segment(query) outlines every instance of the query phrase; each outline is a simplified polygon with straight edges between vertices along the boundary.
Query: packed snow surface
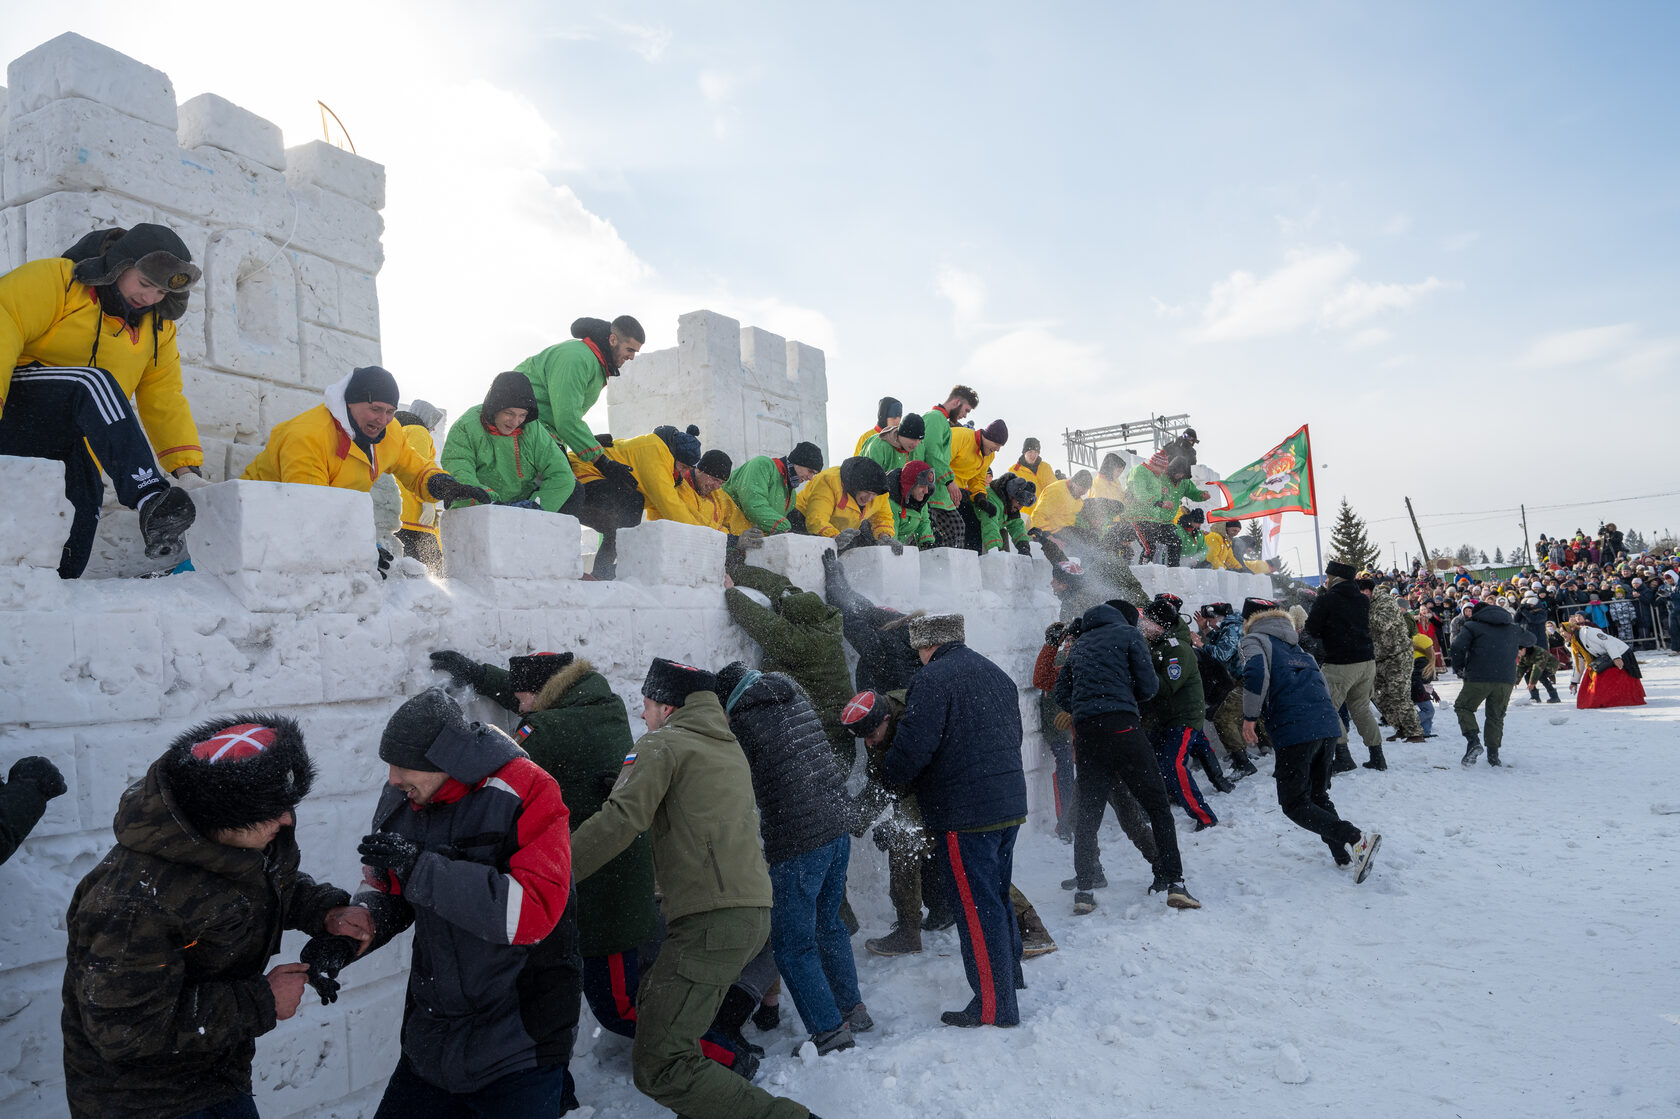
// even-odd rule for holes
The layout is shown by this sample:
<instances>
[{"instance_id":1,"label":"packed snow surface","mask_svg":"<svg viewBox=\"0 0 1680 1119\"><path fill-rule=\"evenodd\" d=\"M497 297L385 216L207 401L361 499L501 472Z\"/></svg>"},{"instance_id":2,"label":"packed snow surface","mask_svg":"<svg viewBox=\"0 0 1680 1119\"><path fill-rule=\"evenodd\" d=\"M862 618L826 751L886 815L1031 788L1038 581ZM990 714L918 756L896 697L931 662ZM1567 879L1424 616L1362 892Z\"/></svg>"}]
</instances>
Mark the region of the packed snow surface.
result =
<instances>
[{"instance_id":1,"label":"packed snow surface","mask_svg":"<svg viewBox=\"0 0 1680 1119\"><path fill-rule=\"evenodd\" d=\"M1451 677L1438 684L1437 737L1421 745L1387 744L1389 771L1360 770L1337 777L1331 794L1344 818L1384 836L1374 873L1361 887L1334 866L1321 842L1280 815L1268 756L1232 795L1211 795L1221 825L1197 835L1177 812L1188 884L1205 908L1179 912L1145 895L1150 873L1109 816L1101 837L1109 885L1091 916L1071 916L1071 850L1031 820L1017 848L1016 881L1034 901L1061 950L1026 962L1020 1028L959 1030L940 1025L938 1013L969 1001L954 930L924 935L924 954L887 960L865 952L862 941L891 925L880 856L868 839L854 842L853 902L865 927L854 940L863 994L878 1025L853 1050L806 1061L791 1054L803 1034L787 996L779 1030L745 1034L768 1049L756 1083L806 1104L827 1119L975 1119L1146 1114L1271 1116L1462 1117L1673 1115L1680 1106L1680 826L1672 784L1680 735L1680 661L1655 653L1646 671L1647 707L1578 712L1562 679L1563 706L1532 706L1519 687L1507 717L1502 769L1462 769ZM573 1068L587 1116L665 1116L630 1084L626 1042L582 1036Z\"/></svg>"}]
</instances>

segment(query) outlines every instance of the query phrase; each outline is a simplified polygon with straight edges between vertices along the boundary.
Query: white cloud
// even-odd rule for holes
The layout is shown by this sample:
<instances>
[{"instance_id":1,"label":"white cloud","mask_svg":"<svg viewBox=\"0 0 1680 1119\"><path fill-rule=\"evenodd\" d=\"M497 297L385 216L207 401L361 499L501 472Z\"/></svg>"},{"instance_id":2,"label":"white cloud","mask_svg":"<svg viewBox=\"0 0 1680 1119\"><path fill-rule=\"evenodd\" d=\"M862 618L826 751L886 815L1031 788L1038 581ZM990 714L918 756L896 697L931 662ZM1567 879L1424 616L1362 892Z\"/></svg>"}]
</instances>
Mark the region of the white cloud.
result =
<instances>
[{"instance_id":1,"label":"white cloud","mask_svg":"<svg viewBox=\"0 0 1680 1119\"><path fill-rule=\"evenodd\" d=\"M1369 328L1358 332L1348 339L1346 346L1347 350L1358 350L1384 344L1392 339L1392 332L1382 328Z\"/></svg>"},{"instance_id":2,"label":"white cloud","mask_svg":"<svg viewBox=\"0 0 1680 1119\"><path fill-rule=\"evenodd\" d=\"M1357 280L1350 281L1343 290L1325 304L1321 313L1321 320L1325 325L1335 328L1346 328L1383 311L1404 309L1414 304L1419 298L1444 286L1436 277L1431 277L1415 284L1372 284Z\"/></svg>"},{"instance_id":3,"label":"white cloud","mask_svg":"<svg viewBox=\"0 0 1680 1119\"><path fill-rule=\"evenodd\" d=\"M1281 236L1290 239L1296 239L1307 232L1318 224L1321 214L1320 208L1315 206L1299 218L1292 218L1281 215L1275 217Z\"/></svg>"},{"instance_id":4,"label":"white cloud","mask_svg":"<svg viewBox=\"0 0 1680 1119\"><path fill-rule=\"evenodd\" d=\"M1447 286L1434 276L1413 284L1371 283L1352 276L1359 262L1358 254L1342 244L1331 248L1291 251L1282 266L1264 277L1240 269L1213 285L1202 311L1202 325L1191 337L1197 341L1235 341L1286 334L1305 327L1345 331L1379 313L1409 308L1425 295Z\"/></svg>"},{"instance_id":5,"label":"white cloud","mask_svg":"<svg viewBox=\"0 0 1680 1119\"><path fill-rule=\"evenodd\" d=\"M966 333L977 326L984 309L986 294L985 281L977 274L945 264L940 268L936 276L936 289L939 295L952 305L954 327L958 333Z\"/></svg>"},{"instance_id":6,"label":"white cloud","mask_svg":"<svg viewBox=\"0 0 1680 1119\"><path fill-rule=\"evenodd\" d=\"M1074 341L1044 325L1025 325L1013 329L976 347L962 366L962 379L971 384L1053 385L1062 390L1100 383L1111 370L1100 346Z\"/></svg>"},{"instance_id":7,"label":"white cloud","mask_svg":"<svg viewBox=\"0 0 1680 1119\"><path fill-rule=\"evenodd\" d=\"M608 21L609 25L625 39L627 47L648 62L655 63L661 61L673 39L673 32L662 24L644 25Z\"/></svg>"},{"instance_id":8,"label":"white cloud","mask_svg":"<svg viewBox=\"0 0 1680 1119\"><path fill-rule=\"evenodd\" d=\"M698 75L698 83L702 94L709 103L717 104L728 100L739 86L740 82L738 76L715 70L705 70Z\"/></svg>"},{"instance_id":9,"label":"white cloud","mask_svg":"<svg viewBox=\"0 0 1680 1119\"><path fill-rule=\"evenodd\" d=\"M1550 334L1536 340L1518 365L1541 368L1573 365L1602 360L1627 349L1639 335L1639 327L1633 323L1619 323Z\"/></svg>"}]
</instances>

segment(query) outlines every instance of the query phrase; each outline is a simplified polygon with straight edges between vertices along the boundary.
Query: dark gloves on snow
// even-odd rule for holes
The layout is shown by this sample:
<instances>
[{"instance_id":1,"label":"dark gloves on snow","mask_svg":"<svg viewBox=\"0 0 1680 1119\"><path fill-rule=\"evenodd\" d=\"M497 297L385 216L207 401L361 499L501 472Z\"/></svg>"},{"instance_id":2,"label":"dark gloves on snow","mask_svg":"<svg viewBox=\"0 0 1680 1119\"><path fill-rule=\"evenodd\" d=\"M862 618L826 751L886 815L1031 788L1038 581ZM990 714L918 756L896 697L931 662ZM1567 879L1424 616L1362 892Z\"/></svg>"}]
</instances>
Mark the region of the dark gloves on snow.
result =
<instances>
[{"instance_id":1,"label":"dark gloves on snow","mask_svg":"<svg viewBox=\"0 0 1680 1119\"><path fill-rule=\"evenodd\" d=\"M843 553L862 542L860 533L858 529L852 528L840 531L833 539L837 553Z\"/></svg>"},{"instance_id":2,"label":"dark gloves on snow","mask_svg":"<svg viewBox=\"0 0 1680 1119\"><path fill-rule=\"evenodd\" d=\"M427 484L431 498L441 502L448 502L458 500L470 500L488 505L494 501L493 496L484 489L462 483L446 472L431 476Z\"/></svg>"},{"instance_id":3,"label":"dark gloves on snow","mask_svg":"<svg viewBox=\"0 0 1680 1119\"><path fill-rule=\"evenodd\" d=\"M973 497L972 502L976 510L982 512L988 516L996 516L999 510L995 501L989 495L978 495Z\"/></svg>"},{"instance_id":4,"label":"dark gloves on snow","mask_svg":"<svg viewBox=\"0 0 1680 1119\"><path fill-rule=\"evenodd\" d=\"M318 935L309 940L300 953L300 961L310 967L305 978L321 999L322 1006L336 1001L340 987L337 977L341 969L358 955L361 945L355 937L333 935Z\"/></svg>"},{"instance_id":5,"label":"dark gloves on snow","mask_svg":"<svg viewBox=\"0 0 1680 1119\"><path fill-rule=\"evenodd\" d=\"M412 873L421 850L416 844L393 832L379 831L365 836L358 846L358 851L365 865L376 870L383 870L396 879L398 883L406 883Z\"/></svg>"},{"instance_id":6,"label":"dark gloves on snow","mask_svg":"<svg viewBox=\"0 0 1680 1119\"><path fill-rule=\"evenodd\" d=\"M1020 555L1031 556L1031 550L1030 543L1026 541L1016 541L1016 550Z\"/></svg>"},{"instance_id":7,"label":"dark gloves on snow","mask_svg":"<svg viewBox=\"0 0 1680 1119\"><path fill-rule=\"evenodd\" d=\"M753 549L762 547L766 534L761 528L754 526L749 528L740 535L740 544L743 549Z\"/></svg>"},{"instance_id":8,"label":"dark gloves on snow","mask_svg":"<svg viewBox=\"0 0 1680 1119\"><path fill-rule=\"evenodd\" d=\"M593 464L605 479L620 487L638 488L634 474L630 467L607 457L603 455L595 460Z\"/></svg>"},{"instance_id":9,"label":"dark gloves on snow","mask_svg":"<svg viewBox=\"0 0 1680 1119\"><path fill-rule=\"evenodd\" d=\"M430 654L433 670L447 672L452 676L452 683L457 685L468 684L476 688L481 684L483 677L483 665L459 652L452 650L440 650Z\"/></svg>"},{"instance_id":10,"label":"dark gloves on snow","mask_svg":"<svg viewBox=\"0 0 1680 1119\"><path fill-rule=\"evenodd\" d=\"M383 578L388 577L387 573L395 558L393 553L382 544L376 544L377 558L377 569Z\"/></svg>"},{"instance_id":11,"label":"dark gloves on snow","mask_svg":"<svg viewBox=\"0 0 1680 1119\"><path fill-rule=\"evenodd\" d=\"M60 771L49 759L39 756L29 756L20 759L12 765L7 778L9 783L25 782L33 786L45 800L51 800L67 792L67 785Z\"/></svg>"},{"instance_id":12,"label":"dark gloves on snow","mask_svg":"<svg viewBox=\"0 0 1680 1119\"><path fill-rule=\"evenodd\" d=\"M904 551L904 544L894 536L889 535L885 536L879 536L875 538L875 544L879 546L886 546L890 548L894 555L902 555Z\"/></svg>"},{"instance_id":13,"label":"dark gloves on snow","mask_svg":"<svg viewBox=\"0 0 1680 1119\"><path fill-rule=\"evenodd\" d=\"M500 502L495 503L504 507L531 510L541 510L540 504L535 499L525 499L520 501Z\"/></svg>"},{"instance_id":14,"label":"dark gloves on snow","mask_svg":"<svg viewBox=\"0 0 1680 1119\"><path fill-rule=\"evenodd\" d=\"M1059 646L1065 636L1067 627L1064 623L1059 621L1050 624L1046 629L1044 635L1045 644L1053 646Z\"/></svg>"}]
</instances>

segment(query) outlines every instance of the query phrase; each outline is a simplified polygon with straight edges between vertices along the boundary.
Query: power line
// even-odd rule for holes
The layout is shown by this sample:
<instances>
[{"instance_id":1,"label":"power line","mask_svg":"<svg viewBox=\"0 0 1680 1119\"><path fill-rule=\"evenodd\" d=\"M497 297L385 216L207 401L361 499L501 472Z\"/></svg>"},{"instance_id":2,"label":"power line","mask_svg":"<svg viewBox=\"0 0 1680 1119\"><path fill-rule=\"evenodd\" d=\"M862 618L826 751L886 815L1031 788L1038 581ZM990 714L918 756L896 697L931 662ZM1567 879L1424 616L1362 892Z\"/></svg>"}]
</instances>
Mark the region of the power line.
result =
<instances>
[{"instance_id":1,"label":"power line","mask_svg":"<svg viewBox=\"0 0 1680 1119\"><path fill-rule=\"evenodd\" d=\"M1680 496L1680 491L1670 491L1662 493L1536 506L1536 511L1543 511L1611 504ZM1433 513L1419 514L1420 519L1492 516L1518 513L1518 507L1506 507L1498 509L1447 513ZM1381 518L1374 518L1366 523L1374 523L1406 519L1405 514Z\"/></svg>"}]
</instances>

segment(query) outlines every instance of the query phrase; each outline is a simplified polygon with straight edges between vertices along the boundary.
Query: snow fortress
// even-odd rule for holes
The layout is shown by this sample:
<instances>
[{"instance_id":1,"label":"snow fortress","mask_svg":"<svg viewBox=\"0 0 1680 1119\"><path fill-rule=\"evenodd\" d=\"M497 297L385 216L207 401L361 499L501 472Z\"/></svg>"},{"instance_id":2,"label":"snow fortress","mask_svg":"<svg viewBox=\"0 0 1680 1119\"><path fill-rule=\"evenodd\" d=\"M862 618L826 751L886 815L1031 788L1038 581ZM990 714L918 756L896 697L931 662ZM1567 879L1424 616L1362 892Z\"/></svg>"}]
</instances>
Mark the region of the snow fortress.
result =
<instances>
[{"instance_id":1,"label":"snow fortress","mask_svg":"<svg viewBox=\"0 0 1680 1119\"><path fill-rule=\"evenodd\" d=\"M167 578L58 580L55 568L70 516L58 463L0 457L0 767L32 753L51 757L70 784L0 877L0 1114L27 1119L65 1115L59 1031L65 912L75 884L108 850L117 798L179 732L209 716L276 710L299 720L321 775L298 820L306 871L351 889L359 879L355 849L387 771L375 751L386 718L403 699L438 681L426 654L449 647L488 661L538 650L573 650L603 672L635 716L647 661L658 655L712 667L758 654L724 611L722 534L662 521L621 532L618 582L581 582L582 529L573 519L489 506L451 513L444 531L448 579L433 581L405 560L386 582L373 570L374 528L368 495L324 488L229 481L196 492L199 518L188 539L196 571ZM156 219L181 231L205 267L205 285L181 327L189 396L202 428L212 480L238 475L274 422L316 404L320 387L353 365L377 361L382 168L321 143L282 150L278 128L208 94L176 109L168 77L93 42L67 34L11 64L0 230L6 267L56 253L91 228ZM645 412L629 401L611 401L612 428L640 432L675 414L700 425L709 443L775 454L826 431L823 354L707 311L682 316L677 349L637 359L637 388L683 382ZM1019 681L1033 827L1050 827L1050 757L1040 737L1031 670L1046 625L1058 615L1042 556L864 549L843 557L856 589L887 606L964 612L969 643ZM331 1009L308 997L296 1016L259 1040L254 1089L265 1117L370 1115L398 1056L408 937L344 972L345 993ZM1139 567L1146 589L1175 591L1190 605L1272 592L1269 579L1234 573ZM824 539L772 536L754 561L820 591ZM879 853L866 843L855 847L854 874L877 884ZM479 700L472 717L512 726L507 714ZM280 958L294 960L304 938L291 933ZM138 554L137 543L112 538L110 547Z\"/></svg>"}]
</instances>

